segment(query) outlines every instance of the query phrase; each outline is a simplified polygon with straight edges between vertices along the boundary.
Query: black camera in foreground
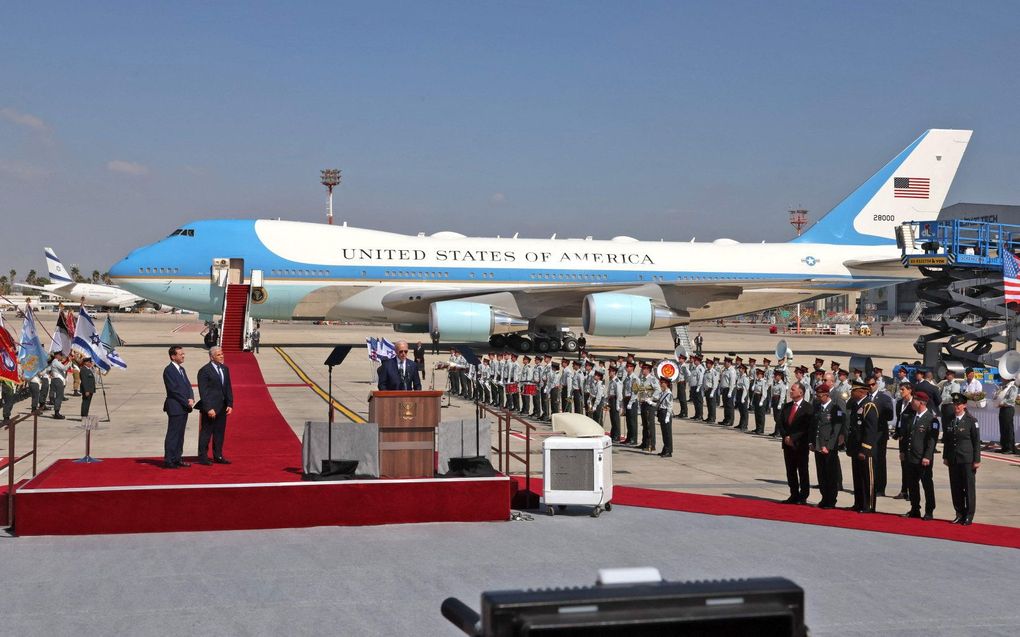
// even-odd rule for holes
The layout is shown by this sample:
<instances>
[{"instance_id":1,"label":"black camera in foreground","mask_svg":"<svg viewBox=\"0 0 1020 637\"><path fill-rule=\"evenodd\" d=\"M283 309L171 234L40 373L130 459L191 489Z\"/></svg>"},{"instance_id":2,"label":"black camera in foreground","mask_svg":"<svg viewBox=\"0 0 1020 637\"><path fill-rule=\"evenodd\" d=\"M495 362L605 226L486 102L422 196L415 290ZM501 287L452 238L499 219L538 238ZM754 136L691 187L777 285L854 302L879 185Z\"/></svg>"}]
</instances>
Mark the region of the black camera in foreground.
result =
<instances>
[{"instance_id":1,"label":"black camera in foreground","mask_svg":"<svg viewBox=\"0 0 1020 637\"><path fill-rule=\"evenodd\" d=\"M483 637L648 636L804 637L809 633L804 623L804 591L786 578L764 578L717 581L663 582L656 569L610 569L600 572L598 585L588 587L484 592L481 597L481 616L456 598L447 598L440 607L444 616L468 635Z\"/></svg>"}]
</instances>

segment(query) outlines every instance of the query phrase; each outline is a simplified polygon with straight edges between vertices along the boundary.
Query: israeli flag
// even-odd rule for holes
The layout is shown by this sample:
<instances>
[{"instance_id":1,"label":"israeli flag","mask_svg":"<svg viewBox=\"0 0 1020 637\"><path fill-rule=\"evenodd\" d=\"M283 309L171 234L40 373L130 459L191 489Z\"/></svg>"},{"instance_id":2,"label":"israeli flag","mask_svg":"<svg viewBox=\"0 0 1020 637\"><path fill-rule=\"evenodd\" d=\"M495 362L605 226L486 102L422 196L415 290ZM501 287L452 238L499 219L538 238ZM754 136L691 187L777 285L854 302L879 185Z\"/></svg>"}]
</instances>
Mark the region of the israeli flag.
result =
<instances>
[{"instance_id":1,"label":"israeli flag","mask_svg":"<svg viewBox=\"0 0 1020 637\"><path fill-rule=\"evenodd\" d=\"M378 340L377 345L377 358L381 360L385 359L396 358L396 353L395 346L390 342L384 338Z\"/></svg>"},{"instance_id":2,"label":"israeli flag","mask_svg":"<svg viewBox=\"0 0 1020 637\"><path fill-rule=\"evenodd\" d=\"M47 361L47 354L40 341L36 328L33 310L30 305L26 305L25 316L22 327L21 338L18 351L18 357L22 372L22 376L25 380L29 380L45 368Z\"/></svg>"},{"instance_id":3,"label":"israeli flag","mask_svg":"<svg viewBox=\"0 0 1020 637\"><path fill-rule=\"evenodd\" d=\"M377 349L377 344L378 340L374 337L366 337L367 351L369 359L374 362L378 362Z\"/></svg>"},{"instance_id":4,"label":"israeli flag","mask_svg":"<svg viewBox=\"0 0 1020 637\"><path fill-rule=\"evenodd\" d=\"M78 314L72 346L72 350L90 358L102 371L107 372L111 369L111 364L106 355L106 350L92 320L81 306Z\"/></svg>"}]
</instances>

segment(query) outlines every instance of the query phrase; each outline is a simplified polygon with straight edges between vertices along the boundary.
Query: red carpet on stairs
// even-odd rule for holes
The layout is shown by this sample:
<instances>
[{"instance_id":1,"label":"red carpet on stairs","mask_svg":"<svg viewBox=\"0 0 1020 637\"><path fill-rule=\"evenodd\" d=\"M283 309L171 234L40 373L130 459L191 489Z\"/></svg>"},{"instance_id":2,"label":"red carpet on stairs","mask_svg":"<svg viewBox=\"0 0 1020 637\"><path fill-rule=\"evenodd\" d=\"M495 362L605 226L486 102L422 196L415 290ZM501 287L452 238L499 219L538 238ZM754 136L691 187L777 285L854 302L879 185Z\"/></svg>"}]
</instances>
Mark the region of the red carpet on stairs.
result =
<instances>
[{"instance_id":1,"label":"red carpet on stairs","mask_svg":"<svg viewBox=\"0 0 1020 637\"><path fill-rule=\"evenodd\" d=\"M684 493L613 485L613 504L714 515L732 516L898 534L1020 549L1020 528L983 524L964 526L951 524L946 520L923 521L918 519L907 519L891 514L861 514L841 509L823 510L812 506L784 505L774 501L757 499ZM538 493L542 491L542 479L532 478L532 489ZM514 476L519 486L523 488L524 477Z\"/></svg>"},{"instance_id":2,"label":"red carpet on stairs","mask_svg":"<svg viewBox=\"0 0 1020 637\"><path fill-rule=\"evenodd\" d=\"M163 468L162 456L142 458L105 458L98 464L76 464L70 460L61 460L31 481L31 488L38 489L121 486L245 483L297 481L301 479L301 443L278 410L266 386L255 356L244 352L231 352L226 354L226 363L231 372L235 403L234 411L228 418L224 454L233 464L205 466L194 464L189 468L169 470ZM192 413L188 425L190 432L199 428L198 413ZM185 449L185 460L195 462L196 449ZM197 377L197 369L190 374Z\"/></svg>"}]
</instances>

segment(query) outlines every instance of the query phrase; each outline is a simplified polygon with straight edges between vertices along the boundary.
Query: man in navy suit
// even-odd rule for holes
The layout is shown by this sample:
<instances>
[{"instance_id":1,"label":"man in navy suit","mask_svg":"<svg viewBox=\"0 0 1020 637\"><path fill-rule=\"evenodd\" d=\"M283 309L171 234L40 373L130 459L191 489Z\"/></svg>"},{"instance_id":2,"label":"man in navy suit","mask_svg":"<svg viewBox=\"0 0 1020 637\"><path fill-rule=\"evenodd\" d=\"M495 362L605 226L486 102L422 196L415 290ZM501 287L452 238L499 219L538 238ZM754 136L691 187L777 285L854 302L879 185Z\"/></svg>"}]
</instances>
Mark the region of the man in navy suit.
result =
<instances>
[{"instance_id":1,"label":"man in navy suit","mask_svg":"<svg viewBox=\"0 0 1020 637\"><path fill-rule=\"evenodd\" d=\"M399 341L395 344L396 350L396 358L386 359L378 370L378 389L383 390L421 390L421 384L416 363L412 360L408 360L408 343L404 341Z\"/></svg>"},{"instance_id":2,"label":"man in navy suit","mask_svg":"<svg viewBox=\"0 0 1020 637\"><path fill-rule=\"evenodd\" d=\"M174 345L168 349L170 362L163 371L163 379L166 391L166 397L163 409L168 415L168 425L164 447L165 468L170 469L191 466L182 460L184 438L188 417L194 406L194 393L183 366L185 355L183 347Z\"/></svg>"},{"instance_id":3,"label":"man in navy suit","mask_svg":"<svg viewBox=\"0 0 1020 637\"><path fill-rule=\"evenodd\" d=\"M198 463L204 465L209 465L213 462L221 464L231 464L223 455L223 448L227 416L232 413L233 397L229 369L223 364L224 354L221 347L215 346L209 349L210 362L199 370L198 381L200 400L197 406L200 414L200 429L198 445ZM213 444L213 461L209 461L208 450L210 438Z\"/></svg>"}]
</instances>

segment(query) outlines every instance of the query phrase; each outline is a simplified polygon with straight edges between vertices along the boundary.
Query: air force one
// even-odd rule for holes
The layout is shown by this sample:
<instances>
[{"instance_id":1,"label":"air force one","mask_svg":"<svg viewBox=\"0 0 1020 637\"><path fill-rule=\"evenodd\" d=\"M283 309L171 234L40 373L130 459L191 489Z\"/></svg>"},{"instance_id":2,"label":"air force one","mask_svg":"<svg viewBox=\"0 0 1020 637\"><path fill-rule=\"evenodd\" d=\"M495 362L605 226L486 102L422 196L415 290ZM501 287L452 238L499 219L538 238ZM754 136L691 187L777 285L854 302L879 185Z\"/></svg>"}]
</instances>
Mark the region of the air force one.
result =
<instances>
[{"instance_id":1,"label":"air force one","mask_svg":"<svg viewBox=\"0 0 1020 637\"><path fill-rule=\"evenodd\" d=\"M98 307L129 308L145 304L152 305L158 309L158 305L153 304L138 296L118 287L92 283L79 283L74 281L51 247L44 248L47 265L48 277L52 283L42 286L14 283L17 288L39 290L79 303Z\"/></svg>"},{"instance_id":2,"label":"air force one","mask_svg":"<svg viewBox=\"0 0 1020 637\"><path fill-rule=\"evenodd\" d=\"M937 218L973 131L931 129L920 136L798 238L784 243L742 243L724 238L709 242L651 242L620 236L609 240L466 237L453 231L414 236L351 227L276 220L207 220L187 224L159 242L137 249L110 270L112 278L128 290L155 301L209 315L222 313L227 283L250 283L255 291L250 316L265 319L342 319L392 322L399 331L436 333L445 341L483 341L514 333L523 338L580 323L586 333L605 336L641 336L655 329L752 312L851 291L889 285L918 276L901 265L894 230L904 222Z\"/></svg>"}]
</instances>

